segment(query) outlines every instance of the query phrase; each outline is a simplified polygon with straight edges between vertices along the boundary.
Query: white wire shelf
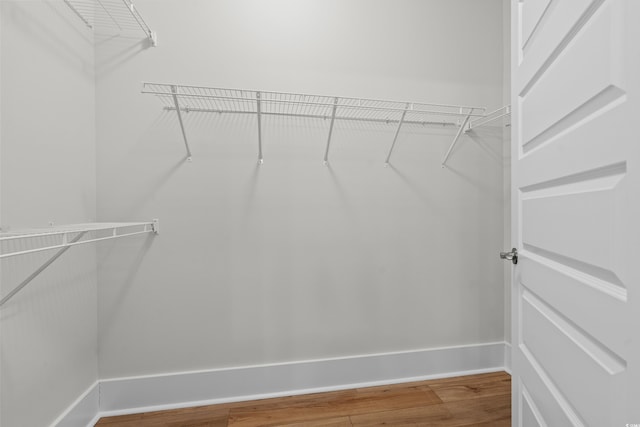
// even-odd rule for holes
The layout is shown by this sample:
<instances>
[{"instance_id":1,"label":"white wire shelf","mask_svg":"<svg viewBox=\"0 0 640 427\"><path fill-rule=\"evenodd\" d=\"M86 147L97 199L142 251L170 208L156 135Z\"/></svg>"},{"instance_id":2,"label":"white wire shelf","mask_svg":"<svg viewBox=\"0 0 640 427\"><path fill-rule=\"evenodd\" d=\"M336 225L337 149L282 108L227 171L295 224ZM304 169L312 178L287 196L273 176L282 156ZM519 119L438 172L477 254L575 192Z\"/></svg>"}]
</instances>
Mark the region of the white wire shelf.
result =
<instances>
[{"instance_id":1,"label":"white wire shelf","mask_svg":"<svg viewBox=\"0 0 640 427\"><path fill-rule=\"evenodd\" d=\"M53 255L18 285L0 299L0 308L25 287L64 253L73 246L112 239L150 233L159 233L159 222L156 218L150 222L95 223L69 225L45 228L0 232L0 259L44 251L57 250Z\"/></svg>"},{"instance_id":2,"label":"white wire shelf","mask_svg":"<svg viewBox=\"0 0 640 427\"><path fill-rule=\"evenodd\" d=\"M483 126L500 119L506 117L510 118L511 110L510 104L483 115L472 120L471 121L471 116L467 116L464 122L459 128L453 141L443 159L441 164L444 169L445 165L456 144L463 132L467 133L476 128ZM510 126L509 122L506 126Z\"/></svg>"},{"instance_id":3,"label":"white wire shelf","mask_svg":"<svg viewBox=\"0 0 640 427\"><path fill-rule=\"evenodd\" d=\"M204 113L250 114L257 116L258 150L258 159L262 163L262 128L261 117L266 116L281 116L326 119L330 120L330 124L324 159L327 163L334 123L339 120L396 124L397 128L386 161L388 163L401 127L408 124L423 125L460 126L462 120L465 126L469 119L484 117L484 107L384 100L279 92L181 85L145 82L141 93L155 95L165 111L176 111L188 158L192 158L183 118L183 113L199 112Z\"/></svg>"},{"instance_id":4,"label":"white wire shelf","mask_svg":"<svg viewBox=\"0 0 640 427\"><path fill-rule=\"evenodd\" d=\"M155 32L151 30L142 16L131 0L63 0L66 4L84 23L88 27L101 33L112 34L132 33L142 31L151 42L152 47L157 45L157 38Z\"/></svg>"},{"instance_id":5,"label":"white wire shelf","mask_svg":"<svg viewBox=\"0 0 640 427\"><path fill-rule=\"evenodd\" d=\"M50 250L60 249L83 244L153 232L158 234L158 220L148 222L93 223L68 225L46 228L27 229L0 232L0 259L15 256Z\"/></svg>"},{"instance_id":6,"label":"white wire shelf","mask_svg":"<svg viewBox=\"0 0 640 427\"><path fill-rule=\"evenodd\" d=\"M467 132L479 127L485 126L498 120L503 119L504 123L503 122L504 126L510 126L511 105L507 105L488 113L482 117L470 121L468 128L466 131Z\"/></svg>"}]
</instances>

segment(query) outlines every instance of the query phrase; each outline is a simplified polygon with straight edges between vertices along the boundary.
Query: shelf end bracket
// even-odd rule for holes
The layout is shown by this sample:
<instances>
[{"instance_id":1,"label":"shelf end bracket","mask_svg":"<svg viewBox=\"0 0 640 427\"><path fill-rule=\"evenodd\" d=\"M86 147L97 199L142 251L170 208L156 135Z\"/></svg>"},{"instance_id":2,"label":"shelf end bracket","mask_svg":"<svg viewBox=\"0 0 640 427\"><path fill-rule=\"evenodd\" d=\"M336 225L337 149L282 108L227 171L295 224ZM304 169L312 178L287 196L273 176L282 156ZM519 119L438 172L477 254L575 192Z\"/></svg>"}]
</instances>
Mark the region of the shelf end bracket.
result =
<instances>
[{"instance_id":1,"label":"shelf end bracket","mask_svg":"<svg viewBox=\"0 0 640 427\"><path fill-rule=\"evenodd\" d=\"M171 87L172 96L179 123L183 137L184 142L187 153L187 158L190 162L192 156L188 141L186 134L179 103L177 95L177 88L174 84Z\"/></svg>"},{"instance_id":2,"label":"shelf end bracket","mask_svg":"<svg viewBox=\"0 0 640 427\"><path fill-rule=\"evenodd\" d=\"M153 47L157 47L158 43L157 34L155 31L150 31L149 34L149 40L152 48Z\"/></svg>"},{"instance_id":3,"label":"shelf end bracket","mask_svg":"<svg viewBox=\"0 0 640 427\"><path fill-rule=\"evenodd\" d=\"M261 93L256 91L256 107L257 115L258 137L258 164L263 164L262 143L261 120L262 116L261 107Z\"/></svg>"},{"instance_id":4,"label":"shelf end bracket","mask_svg":"<svg viewBox=\"0 0 640 427\"><path fill-rule=\"evenodd\" d=\"M407 111L410 105L411 104L407 103L404 110L403 111L400 119L398 123L391 146L385 161L385 165L388 165L392 154L392 152L395 146L402 126L404 122Z\"/></svg>"},{"instance_id":5,"label":"shelf end bracket","mask_svg":"<svg viewBox=\"0 0 640 427\"><path fill-rule=\"evenodd\" d=\"M324 160L324 164L327 165L328 163L328 159L330 144L332 136L335 120L336 114L339 98L335 96L334 100L334 104L332 110L332 115L330 125L327 142L325 151Z\"/></svg>"},{"instance_id":6,"label":"shelf end bracket","mask_svg":"<svg viewBox=\"0 0 640 427\"><path fill-rule=\"evenodd\" d=\"M451 144L442 161L441 166L444 168L449 157L452 151L468 123L473 112L473 109L471 109L466 116L463 122L459 128Z\"/></svg>"}]
</instances>

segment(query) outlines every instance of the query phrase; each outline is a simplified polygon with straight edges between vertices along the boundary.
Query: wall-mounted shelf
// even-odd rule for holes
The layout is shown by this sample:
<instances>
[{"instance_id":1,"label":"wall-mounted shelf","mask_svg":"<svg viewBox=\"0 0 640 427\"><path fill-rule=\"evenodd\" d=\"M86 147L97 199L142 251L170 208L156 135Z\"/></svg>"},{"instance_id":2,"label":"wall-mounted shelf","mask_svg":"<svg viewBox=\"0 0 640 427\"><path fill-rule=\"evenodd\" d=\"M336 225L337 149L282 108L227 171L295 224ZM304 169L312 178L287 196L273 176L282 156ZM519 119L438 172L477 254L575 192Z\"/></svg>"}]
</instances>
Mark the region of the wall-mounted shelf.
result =
<instances>
[{"instance_id":1,"label":"wall-mounted shelf","mask_svg":"<svg viewBox=\"0 0 640 427\"><path fill-rule=\"evenodd\" d=\"M328 161L330 146L335 122L339 120L396 124L396 130L385 161L388 163L403 125L436 125L457 127L461 133L471 118L483 118L485 109L481 107L397 101L292 93L177 85L173 84L143 83L142 93L155 95L160 101L164 110L176 112L188 158L192 157L183 118L184 114L193 112L206 113L250 114L257 116L258 161L263 162L262 143L262 116L281 116L325 119L329 121L328 135L324 153L325 165Z\"/></svg>"},{"instance_id":2,"label":"wall-mounted shelf","mask_svg":"<svg viewBox=\"0 0 640 427\"><path fill-rule=\"evenodd\" d=\"M43 271L72 246L143 234L159 232L159 221L155 219L150 222L102 223L78 224L35 229L0 232L0 259L44 251L57 250L56 253L11 291L0 300L0 307L3 305Z\"/></svg>"},{"instance_id":3,"label":"wall-mounted shelf","mask_svg":"<svg viewBox=\"0 0 640 427\"><path fill-rule=\"evenodd\" d=\"M466 118L464 123L459 129L453 141L443 159L441 164L444 169L445 165L453 149L463 132L467 133L476 128L488 125L488 124L504 117L510 117L511 109L510 105L508 105L483 115L472 120L468 117Z\"/></svg>"},{"instance_id":4,"label":"wall-mounted shelf","mask_svg":"<svg viewBox=\"0 0 640 427\"><path fill-rule=\"evenodd\" d=\"M105 240L153 232L158 233L159 222L155 220L150 222L91 223L85 224L78 224L41 228L0 232L0 259L25 254L68 247ZM22 241L22 245L9 245L4 242ZM28 249L15 249L19 246L21 247L28 246ZM76 239L82 233L82 238ZM93 234L88 237L88 233Z\"/></svg>"},{"instance_id":5,"label":"wall-mounted shelf","mask_svg":"<svg viewBox=\"0 0 640 427\"><path fill-rule=\"evenodd\" d=\"M465 132L469 132L475 128L482 127L501 119L505 119L506 120L504 124L506 127L510 126L510 121L506 119L509 119L511 114L511 105L507 105L488 113L484 116L470 121L468 128Z\"/></svg>"},{"instance_id":6,"label":"wall-mounted shelf","mask_svg":"<svg viewBox=\"0 0 640 427\"><path fill-rule=\"evenodd\" d=\"M63 0L66 4L89 28L103 32L119 34L126 32L137 32L142 31L149 39L152 46L157 46L157 38L156 34L148 25L138 10L130 0Z\"/></svg>"}]
</instances>

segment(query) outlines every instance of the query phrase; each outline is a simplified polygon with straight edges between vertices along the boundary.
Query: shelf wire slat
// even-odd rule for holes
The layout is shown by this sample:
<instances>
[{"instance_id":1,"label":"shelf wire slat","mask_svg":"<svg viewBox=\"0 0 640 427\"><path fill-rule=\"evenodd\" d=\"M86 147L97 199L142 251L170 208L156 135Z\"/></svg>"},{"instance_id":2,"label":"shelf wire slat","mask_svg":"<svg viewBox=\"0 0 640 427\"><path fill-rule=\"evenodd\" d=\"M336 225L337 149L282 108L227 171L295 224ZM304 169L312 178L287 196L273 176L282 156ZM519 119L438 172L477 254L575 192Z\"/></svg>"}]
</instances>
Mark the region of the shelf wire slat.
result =
<instances>
[{"instance_id":1,"label":"shelf wire slat","mask_svg":"<svg viewBox=\"0 0 640 427\"><path fill-rule=\"evenodd\" d=\"M488 113L484 116L471 121L469 123L468 129L464 132L469 132L475 128L483 126L505 117L510 117L511 113L511 105L507 105L502 107ZM508 123L504 126L509 126L511 123Z\"/></svg>"},{"instance_id":2,"label":"shelf wire slat","mask_svg":"<svg viewBox=\"0 0 640 427\"><path fill-rule=\"evenodd\" d=\"M6 303L68 250L73 246L131 236L150 233L159 234L159 221L155 219L150 222L104 223L79 224L39 229L8 231L0 231L0 259L46 251L57 250L55 254L48 259L22 282L0 299L0 308Z\"/></svg>"},{"instance_id":3,"label":"shelf wire slat","mask_svg":"<svg viewBox=\"0 0 640 427\"><path fill-rule=\"evenodd\" d=\"M139 234L150 233L158 233L159 229L157 219L150 222L95 223L81 224L24 230L10 231L0 231L0 252L0 259L61 248ZM5 249L9 242L27 241L34 242L34 248L18 250ZM96 237L91 237L80 241L70 242L78 233L96 233ZM40 243L36 240L42 240L59 236L59 241L52 243ZM111 234L105 235L106 230ZM120 233L121 229L126 231Z\"/></svg>"},{"instance_id":4,"label":"shelf wire slat","mask_svg":"<svg viewBox=\"0 0 640 427\"><path fill-rule=\"evenodd\" d=\"M510 117L511 113L511 105L506 105L475 119L471 120L471 116L467 116L458 131L449 149L443 159L441 164L444 169L446 163L455 145L462 134L463 130L465 134L476 128L481 127L504 117ZM510 124L506 124L508 127Z\"/></svg>"},{"instance_id":5,"label":"shelf wire slat","mask_svg":"<svg viewBox=\"0 0 640 427\"><path fill-rule=\"evenodd\" d=\"M323 162L327 164L335 121L356 121L374 123L397 124L396 131L385 163L388 163L402 127L406 125L437 125L459 127L460 133L471 119L486 117L484 107L395 101L280 92L181 85L145 82L142 89L143 94L155 95L160 101L164 110L176 112L182 125L181 113L199 112L204 113L253 114L257 115L259 162L263 162L262 120L264 116L282 116L330 120L329 131ZM183 137L188 148L187 136L183 128ZM457 134L453 146L461 135ZM176 97L170 103L171 97Z\"/></svg>"},{"instance_id":6,"label":"shelf wire slat","mask_svg":"<svg viewBox=\"0 0 640 427\"><path fill-rule=\"evenodd\" d=\"M150 41L152 46L157 46L157 35L149 26L131 0L63 0L66 5L80 18L87 27L95 31L109 33L117 33L142 31Z\"/></svg>"}]
</instances>

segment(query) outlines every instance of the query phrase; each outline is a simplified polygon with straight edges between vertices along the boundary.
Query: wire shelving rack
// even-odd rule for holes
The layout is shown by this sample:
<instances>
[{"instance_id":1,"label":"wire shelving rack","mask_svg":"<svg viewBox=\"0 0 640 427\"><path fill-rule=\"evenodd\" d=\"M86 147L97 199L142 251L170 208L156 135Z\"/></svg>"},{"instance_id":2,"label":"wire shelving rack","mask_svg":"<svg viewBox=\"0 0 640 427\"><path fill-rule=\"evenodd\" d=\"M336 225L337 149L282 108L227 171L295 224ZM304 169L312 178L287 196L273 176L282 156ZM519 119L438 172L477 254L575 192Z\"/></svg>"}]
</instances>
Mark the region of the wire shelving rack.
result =
<instances>
[{"instance_id":1,"label":"wire shelving rack","mask_svg":"<svg viewBox=\"0 0 640 427\"><path fill-rule=\"evenodd\" d=\"M47 228L25 229L0 232L0 259L46 251L56 251L53 255L18 285L0 299L0 307L2 306L33 280L71 247L79 245L149 233L159 234L159 221L155 219L149 222L90 223L86 224L77 224L51 227Z\"/></svg>"},{"instance_id":2,"label":"wire shelving rack","mask_svg":"<svg viewBox=\"0 0 640 427\"><path fill-rule=\"evenodd\" d=\"M156 34L149 26L131 0L64 0L65 4L83 21L85 25L95 31L110 34L117 34L130 33L142 31L150 41L152 46L157 46L157 38Z\"/></svg>"},{"instance_id":3,"label":"wire shelving rack","mask_svg":"<svg viewBox=\"0 0 640 427\"><path fill-rule=\"evenodd\" d=\"M193 112L228 114L249 114L257 116L258 160L262 164L262 116L281 116L326 119L330 122L324 156L324 163L328 163L330 147L335 121L358 121L362 122L396 124L396 130L385 163L389 162L399 134L403 125L437 125L458 127L460 131L465 129L470 119L484 117L485 108L474 106L398 101L309 94L209 87L145 82L141 93L155 95L165 111L176 111L189 161L192 155L182 114ZM452 145L460 137L459 133Z\"/></svg>"},{"instance_id":4,"label":"wire shelving rack","mask_svg":"<svg viewBox=\"0 0 640 427\"><path fill-rule=\"evenodd\" d=\"M502 107L488 113L482 117L470 121L468 128L465 132L469 132L475 128L482 127L501 119L503 120L506 127L510 126L511 106L507 105Z\"/></svg>"}]
</instances>

